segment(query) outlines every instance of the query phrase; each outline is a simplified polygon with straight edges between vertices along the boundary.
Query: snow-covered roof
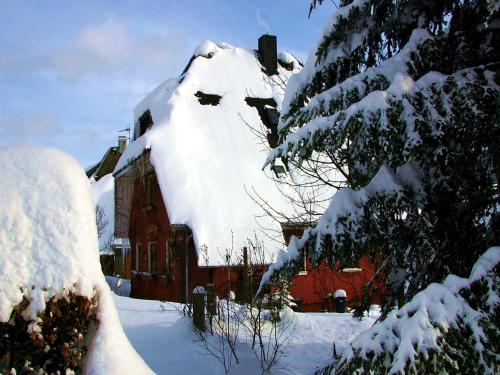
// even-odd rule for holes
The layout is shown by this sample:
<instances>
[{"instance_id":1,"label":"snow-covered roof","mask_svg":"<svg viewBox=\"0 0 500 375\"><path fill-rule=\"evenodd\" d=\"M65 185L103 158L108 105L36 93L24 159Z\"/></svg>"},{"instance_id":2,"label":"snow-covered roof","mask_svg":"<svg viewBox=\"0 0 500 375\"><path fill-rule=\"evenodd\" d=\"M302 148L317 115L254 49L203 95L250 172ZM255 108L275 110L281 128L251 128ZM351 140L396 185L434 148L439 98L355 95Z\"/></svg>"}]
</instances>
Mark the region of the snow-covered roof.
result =
<instances>
[{"instance_id":1,"label":"snow-covered roof","mask_svg":"<svg viewBox=\"0 0 500 375\"><path fill-rule=\"evenodd\" d=\"M93 200L95 207L99 206L102 211L103 216L101 219L105 221L100 224L103 225L101 236L99 238L99 250L104 252L109 251L113 242L114 228L114 179L112 174L108 174L97 181L91 181L92 193Z\"/></svg>"},{"instance_id":2,"label":"snow-covered roof","mask_svg":"<svg viewBox=\"0 0 500 375\"><path fill-rule=\"evenodd\" d=\"M128 372L142 374L151 372L131 346L123 332L114 306L109 288L106 283L100 267L94 209L92 202L90 183L82 167L71 157L55 149L39 146L15 146L0 149L0 222L0 322L8 322L13 309L23 301L23 296L30 302L23 314L26 319L35 320L39 312L45 310L45 303L53 296L63 296L68 291L87 297L97 297L99 326L89 348L86 366L86 374L124 373Z\"/></svg>"},{"instance_id":3,"label":"snow-covered roof","mask_svg":"<svg viewBox=\"0 0 500 375\"><path fill-rule=\"evenodd\" d=\"M233 47L225 43L216 44L206 41L197 47L188 67L180 77L165 81L135 107L136 130L138 119L149 109L154 124L145 134L129 144L116 168L115 173L124 168L146 149L151 149L150 160L155 170L171 224L186 224L192 229L197 249L206 244L209 254L208 265L217 265L223 263L222 253L233 245L234 251L239 252L249 238L253 239L255 232L265 244L266 250L274 256L280 245L260 234L260 225L280 232L279 224L271 219L262 217L256 223L256 216L262 215L262 210L246 193L254 189L279 210L287 210L285 199L275 185L269 170L262 172L262 166L270 148L252 130L266 130L256 109L245 102L246 98L274 99L279 108L282 99L284 87L279 84L286 81L292 72L280 67L278 76L268 77L263 72L254 50ZM221 96L217 105L202 105L195 94L200 93ZM299 65L290 54L280 54L288 61L282 61L298 70ZM199 265L206 265L205 260L199 257Z\"/></svg>"}]
</instances>

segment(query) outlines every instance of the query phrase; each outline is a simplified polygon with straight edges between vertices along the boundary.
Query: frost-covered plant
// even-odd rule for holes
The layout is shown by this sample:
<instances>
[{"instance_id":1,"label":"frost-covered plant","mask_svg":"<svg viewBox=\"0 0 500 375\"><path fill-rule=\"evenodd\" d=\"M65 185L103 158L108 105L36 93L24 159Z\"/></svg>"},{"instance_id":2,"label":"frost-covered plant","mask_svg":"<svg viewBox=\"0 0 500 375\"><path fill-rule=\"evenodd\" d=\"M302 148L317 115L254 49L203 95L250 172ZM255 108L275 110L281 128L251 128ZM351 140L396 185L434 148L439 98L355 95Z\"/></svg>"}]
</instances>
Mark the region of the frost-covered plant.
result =
<instances>
[{"instance_id":1,"label":"frost-covered plant","mask_svg":"<svg viewBox=\"0 0 500 375\"><path fill-rule=\"evenodd\" d=\"M239 364L238 342L245 340L250 344L260 365L263 374L268 374L279 363L294 332L296 323L294 312L288 308L291 302L291 297L287 288L289 283L285 280L277 285L275 293L263 294L254 294L253 285L254 272L260 270L265 262L266 256L266 250L264 244L255 236L253 240L248 240L247 267L243 266L244 258L234 257L232 248L226 251L226 268L239 269L241 277L244 272L248 272L247 293L242 293L241 304L235 302L235 295L233 291L228 291L228 298L215 301L215 315L207 305L206 319L209 330L205 332L195 329L198 341L205 352L217 359L227 374L233 364Z\"/></svg>"},{"instance_id":2,"label":"frost-covered plant","mask_svg":"<svg viewBox=\"0 0 500 375\"><path fill-rule=\"evenodd\" d=\"M500 331L498 324L500 317L499 279L500 275L500 246L489 249L476 263L469 278L465 279L452 275L448 276L442 284L434 283L414 296L412 300L397 310L393 310L384 321L377 323L371 328L358 336L343 354L338 356L333 364L317 373L322 375L331 374L477 374L498 374L500 370L500 345L499 341Z\"/></svg>"},{"instance_id":3,"label":"frost-covered plant","mask_svg":"<svg viewBox=\"0 0 500 375\"><path fill-rule=\"evenodd\" d=\"M197 341L201 346L205 352L213 357L223 366L225 373L228 373L232 366L239 363L237 348L237 344L241 329L241 320L239 316L241 313L241 306L237 304L228 295L228 298L216 302L216 315L205 316L208 318L209 331L204 331L194 328L197 337Z\"/></svg>"},{"instance_id":4,"label":"frost-covered plant","mask_svg":"<svg viewBox=\"0 0 500 375\"><path fill-rule=\"evenodd\" d=\"M279 157L297 164L308 163L318 153L331 160L345 177L347 188L336 194L317 225L307 230L301 240L292 240L287 253L283 253L271 272L279 270L282 275L293 276L300 265L297 257L305 250L315 264L324 259L332 265L351 266L367 255L377 266L375 278L365 287L363 304L356 310L360 316L367 308L374 294L384 295L383 310L385 314L395 305L402 305L432 282L441 282L450 273L465 277L480 254L479 250L489 246L487 230L498 203L495 173L500 163L495 140L500 137L499 106L499 43L500 3L496 0L459 1L455 0L428 1L412 0L344 0L333 16L318 45L301 72L289 80L279 126L280 142L267 159L269 165Z\"/></svg>"}]
</instances>

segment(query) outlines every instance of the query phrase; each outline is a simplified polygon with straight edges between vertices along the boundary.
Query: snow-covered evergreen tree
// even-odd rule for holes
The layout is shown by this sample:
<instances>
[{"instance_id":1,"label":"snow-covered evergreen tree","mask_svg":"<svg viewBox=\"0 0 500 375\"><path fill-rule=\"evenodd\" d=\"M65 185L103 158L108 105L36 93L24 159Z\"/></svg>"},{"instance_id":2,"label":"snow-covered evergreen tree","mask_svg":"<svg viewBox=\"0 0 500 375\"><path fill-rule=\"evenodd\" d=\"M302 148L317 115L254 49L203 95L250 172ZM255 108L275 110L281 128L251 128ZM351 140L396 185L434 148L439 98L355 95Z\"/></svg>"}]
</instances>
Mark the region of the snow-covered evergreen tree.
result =
<instances>
[{"instance_id":1,"label":"snow-covered evergreen tree","mask_svg":"<svg viewBox=\"0 0 500 375\"><path fill-rule=\"evenodd\" d=\"M500 370L499 340L500 330L498 323L500 316L499 275L500 267L500 247L492 247L478 259L468 278L461 278L450 274L443 283L433 283L413 297L413 299L398 310L391 311L385 320L377 323L357 337L342 354L337 356L331 365L317 372L317 375L388 374L498 374Z\"/></svg>"},{"instance_id":2,"label":"snow-covered evergreen tree","mask_svg":"<svg viewBox=\"0 0 500 375\"><path fill-rule=\"evenodd\" d=\"M489 244L488 229L499 203L494 172L498 156L499 133L500 2L496 0L342 0L314 51L302 71L289 80L280 121L280 143L270 154L267 164L280 157L298 164L310 161L312 155L320 154L334 163L346 178L346 187L334 196L329 207L316 225L306 231L301 240L295 239L269 272L293 275L299 265L298 254L305 249L314 262L322 260L343 266L353 265L365 254L378 264L376 277L365 289L365 300L358 312L367 307L374 294L384 295L383 310L387 313L391 306L403 304L432 282L441 282L450 273L466 277L474 263Z\"/></svg>"}]
</instances>

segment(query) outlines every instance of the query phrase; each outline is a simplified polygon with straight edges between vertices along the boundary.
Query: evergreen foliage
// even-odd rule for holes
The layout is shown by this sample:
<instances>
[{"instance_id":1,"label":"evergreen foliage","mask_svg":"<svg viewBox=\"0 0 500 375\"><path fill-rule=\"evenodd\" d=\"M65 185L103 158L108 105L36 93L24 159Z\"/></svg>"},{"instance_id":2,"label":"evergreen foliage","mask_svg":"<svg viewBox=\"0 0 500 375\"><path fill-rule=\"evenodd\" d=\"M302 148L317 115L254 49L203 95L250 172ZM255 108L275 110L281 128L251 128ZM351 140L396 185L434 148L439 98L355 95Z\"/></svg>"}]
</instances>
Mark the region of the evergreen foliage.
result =
<instances>
[{"instance_id":1,"label":"evergreen foliage","mask_svg":"<svg viewBox=\"0 0 500 375\"><path fill-rule=\"evenodd\" d=\"M356 264L362 256L367 256L378 265L375 279L366 285L363 302L356 312L361 315L376 295L383 295L383 312L387 313L394 305L402 305L432 282L441 282L451 273L464 277L469 274L471 267L491 241L487 233L498 205L495 170L500 162L497 151L499 135L500 2L496 0L448 0L432 1L410 0L343 0L302 72L290 79L279 125L280 143L270 154L267 163L282 158L299 165L310 160L313 155L321 154L343 169L347 187L335 195L329 207L315 226L307 230L301 240L292 241L288 253L297 254L307 248L307 253L316 264L321 260L343 267ZM278 273L290 276L297 272L298 260L288 260Z\"/></svg>"},{"instance_id":2,"label":"evergreen foliage","mask_svg":"<svg viewBox=\"0 0 500 375\"><path fill-rule=\"evenodd\" d=\"M452 275L447 278L443 284L431 284L400 309L391 312L387 318L356 338L345 353L337 356L334 363L317 372L317 375L370 374L497 374L500 370L499 340L500 330L498 323L500 316L499 274L500 268L500 248L496 247L487 251L478 264L482 263L481 271L467 279L462 279Z\"/></svg>"}]
</instances>

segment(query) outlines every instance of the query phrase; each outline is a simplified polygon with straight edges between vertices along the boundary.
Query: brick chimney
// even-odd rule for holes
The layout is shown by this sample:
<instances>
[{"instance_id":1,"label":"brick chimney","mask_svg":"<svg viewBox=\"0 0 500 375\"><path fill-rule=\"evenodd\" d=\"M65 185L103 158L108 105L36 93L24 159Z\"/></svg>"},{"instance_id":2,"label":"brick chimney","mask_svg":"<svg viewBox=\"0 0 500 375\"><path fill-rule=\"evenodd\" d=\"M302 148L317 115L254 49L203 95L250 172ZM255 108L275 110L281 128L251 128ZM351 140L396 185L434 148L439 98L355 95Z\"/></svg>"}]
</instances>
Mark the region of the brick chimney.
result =
<instances>
[{"instance_id":1,"label":"brick chimney","mask_svg":"<svg viewBox=\"0 0 500 375\"><path fill-rule=\"evenodd\" d=\"M273 75L277 73L277 39L275 35L263 34L258 40L258 50L260 57L260 61L265 70L267 75Z\"/></svg>"},{"instance_id":2,"label":"brick chimney","mask_svg":"<svg viewBox=\"0 0 500 375\"><path fill-rule=\"evenodd\" d=\"M118 139L118 150L121 154L125 150L127 141L127 138L124 136L119 136Z\"/></svg>"}]
</instances>

